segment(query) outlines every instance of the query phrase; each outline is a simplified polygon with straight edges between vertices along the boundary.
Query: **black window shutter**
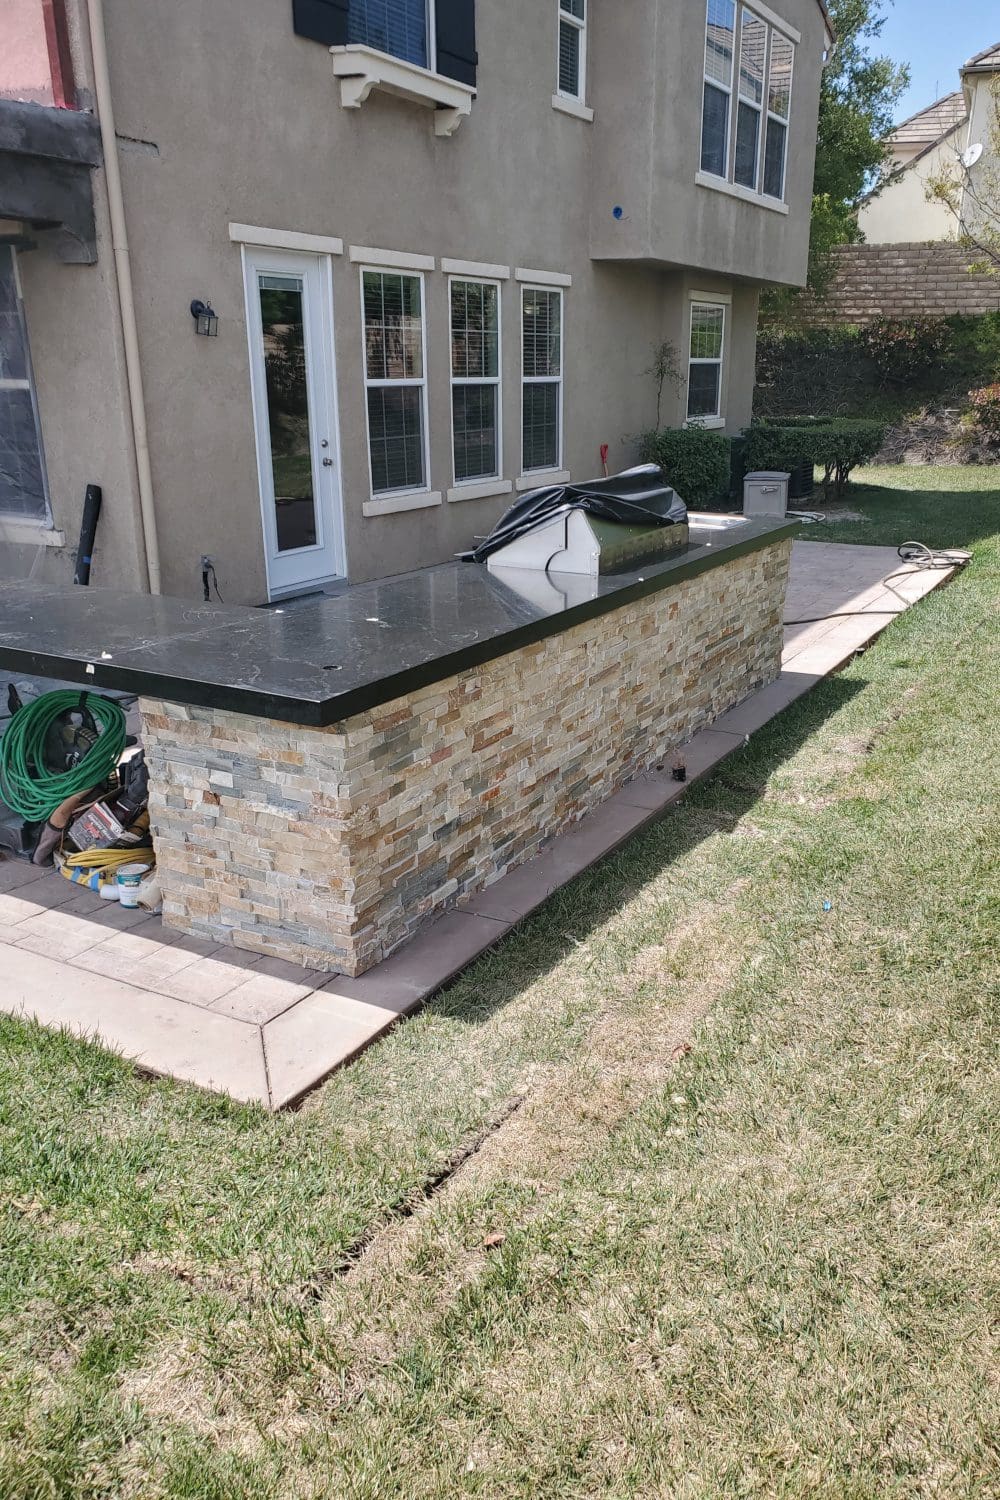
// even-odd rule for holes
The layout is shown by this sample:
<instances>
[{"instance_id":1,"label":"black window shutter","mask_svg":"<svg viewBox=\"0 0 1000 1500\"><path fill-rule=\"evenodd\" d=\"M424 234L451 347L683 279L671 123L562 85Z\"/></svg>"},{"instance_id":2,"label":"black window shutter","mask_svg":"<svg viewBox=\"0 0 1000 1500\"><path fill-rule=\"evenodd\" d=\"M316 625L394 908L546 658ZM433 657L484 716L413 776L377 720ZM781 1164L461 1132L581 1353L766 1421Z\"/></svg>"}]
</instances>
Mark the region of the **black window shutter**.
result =
<instances>
[{"instance_id":1,"label":"black window shutter","mask_svg":"<svg viewBox=\"0 0 1000 1500\"><path fill-rule=\"evenodd\" d=\"M473 87L476 87L478 55L476 48L475 21L475 0L436 0L436 30L437 72Z\"/></svg>"},{"instance_id":2,"label":"black window shutter","mask_svg":"<svg viewBox=\"0 0 1000 1500\"><path fill-rule=\"evenodd\" d=\"M349 0L292 0L294 32L298 35L330 46L346 44L348 39L348 22Z\"/></svg>"}]
</instances>

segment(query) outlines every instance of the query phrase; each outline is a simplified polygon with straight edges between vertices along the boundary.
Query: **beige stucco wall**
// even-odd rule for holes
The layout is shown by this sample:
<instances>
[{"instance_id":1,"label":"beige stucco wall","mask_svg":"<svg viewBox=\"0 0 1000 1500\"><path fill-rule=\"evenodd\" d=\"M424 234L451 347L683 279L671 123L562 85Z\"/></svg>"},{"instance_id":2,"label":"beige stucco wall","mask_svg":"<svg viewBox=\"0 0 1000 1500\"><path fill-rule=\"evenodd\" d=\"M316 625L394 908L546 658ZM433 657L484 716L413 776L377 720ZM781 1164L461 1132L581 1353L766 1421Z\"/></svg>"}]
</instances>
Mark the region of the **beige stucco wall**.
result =
<instances>
[{"instance_id":1,"label":"beige stucco wall","mask_svg":"<svg viewBox=\"0 0 1000 1500\"><path fill-rule=\"evenodd\" d=\"M377 92L358 110L343 110L327 48L293 35L290 0L106 1L107 31L145 384L164 591L188 596L200 592L200 555L212 555L227 602L261 602L266 592L239 247L229 238L229 222L340 237L345 243L434 256L439 267L426 278L431 487L444 493L452 485L446 257L567 273L564 387L565 465L578 480L598 473L600 444L609 443L612 468L635 461L637 435L654 420L655 392L648 370L656 342L671 336L686 363L685 320L690 288L731 294L726 373L727 429L737 432L751 416L757 290L762 279L799 280L804 273L822 20L816 0L786 0L780 8L804 34L796 56L789 162L790 215L777 214L696 185L701 107L702 8L637 4L624 22L618 5L593 4L591 40L593 124L554 111L555 7L532 0L478 5L479 91L471 116L452 139L435 138L430 111ZM106 216L99 201L100 264L87 268L43 264L40 252L24 259L26 292L56 524L74 535L85 482L107 475L95 581L138 587L133 462L128 447ZM493 498L365 519L361 506L370 496L362 377L359 272L347 254L331 259L348 572L353 582L440 561L488 530L510 499ZM502 289L504 478L518 478L520 450L520 298L513 278ZM648 231L640 256L603 242L599 224L620 198L616 161L638 155L647 137L642 223ZM221 320L218 339L196 339L188 307L193 297L210 298ZM685 395L666 393L664 421L682 421ZM90 86L86 50L77 32L80 83Z\"/></svg>"},{"instance_id":2,"label":"beige stucco wall","mask_svg":"<svg viewBox=\"0 0 1000 1500\"><path fill-rule=\"evenodd\" d=\"M596 75L593 190L590 197L593 254L615 260L646 259L738 275L763 282L803 286L806 277L819 90L824 53L824 21L816 0L783 0L771 8L802 34L795 56L787 156L786 214L694 180L700 161L702 84L704 65L703 6L699 3L669 4L659 0L631 0L625 22L621 5L593 5L594 46L604 60ZM615 204L624 209L622 220L613 218Z\"/></svg>"},{"instance_id":3,"label":"beige stucco wall","mask_svg":"<svg viewBox=\"0 0 1000 1500\"><path fill-rule=\"evenodd\" d=\"M939 241L956 237L956 220L944 205L927 199L927 181L946 171L954 171L957 153L965 148L968 125L964 121L932 150L910 162L895 180L890 182L875 196L865 201L859 213L859 227L869 243L909 243Z\"/></svg>"}]
</instances>

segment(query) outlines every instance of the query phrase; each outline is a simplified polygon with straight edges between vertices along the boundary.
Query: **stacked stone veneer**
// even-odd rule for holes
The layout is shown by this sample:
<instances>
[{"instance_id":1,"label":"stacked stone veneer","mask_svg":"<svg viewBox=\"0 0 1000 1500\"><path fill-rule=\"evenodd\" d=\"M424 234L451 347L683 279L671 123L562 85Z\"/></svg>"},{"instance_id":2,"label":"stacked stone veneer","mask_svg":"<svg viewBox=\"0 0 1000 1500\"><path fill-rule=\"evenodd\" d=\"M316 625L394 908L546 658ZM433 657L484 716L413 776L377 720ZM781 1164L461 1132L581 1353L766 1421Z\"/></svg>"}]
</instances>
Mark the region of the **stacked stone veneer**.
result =
<instances>
[{"instance_id":1,"label":"stacked stone veneer","mask_svg":"<svg viewBox=\"0 0 1000 1500\"><path fill-rule=\"evenodd\" d=\"M460 896L487 886L701 727L778 674L790 543L784 540L624 607L323 730L145 699L141 705L151 782L151 807L166 922L185 931L324 969L360 974L407 939L422 921Z\"/></svg>"},{"instance_id":2,"label":"stacked stone veneer","mask_svg":"<svg viewBox=\"0 0 1000 1500\"><path fill-rule=\"evenodd\" d=\"M924 243L862 244L836 247L831 253L832 271L830 283L822 298L802 297L796 314L808 323L824 326L836 323L865 324L880 316L896 319L933 318L954 315L980 315L1000 309L1000 284L994 276L968 271L975 254L953 242Z\"/></svg>"}]
</instances>

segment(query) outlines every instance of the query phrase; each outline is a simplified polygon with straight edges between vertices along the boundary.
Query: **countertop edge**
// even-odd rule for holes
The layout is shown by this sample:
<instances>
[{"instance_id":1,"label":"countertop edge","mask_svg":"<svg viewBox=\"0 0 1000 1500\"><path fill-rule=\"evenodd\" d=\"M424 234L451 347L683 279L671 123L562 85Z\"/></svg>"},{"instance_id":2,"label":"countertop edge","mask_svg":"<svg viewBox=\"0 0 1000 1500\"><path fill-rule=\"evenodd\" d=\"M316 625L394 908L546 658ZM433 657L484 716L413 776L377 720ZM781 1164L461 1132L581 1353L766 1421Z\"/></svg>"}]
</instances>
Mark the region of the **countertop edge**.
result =
<instances>
[{"instance_id":1,"label":"countertop edge","mask_svg":"<svg viewBox=\"0 0 1000 1500\"><path fill-rule=\"evenodd\" d=\"M549 615L324 698L309 699L284 696L253 688L175 677L148 671L137 665L93 663L0 643L0 662L3 670L57 678L99 691L108 689L187 706L245 714L312 728L327 728L471 669L475 668L631 604L792 537L797 529L797 522L778 523L757 535L720 543L718 549L678 561L668 569L643 576L619 590L580 602L557 614Z\"/></svg>"}]
</instances>

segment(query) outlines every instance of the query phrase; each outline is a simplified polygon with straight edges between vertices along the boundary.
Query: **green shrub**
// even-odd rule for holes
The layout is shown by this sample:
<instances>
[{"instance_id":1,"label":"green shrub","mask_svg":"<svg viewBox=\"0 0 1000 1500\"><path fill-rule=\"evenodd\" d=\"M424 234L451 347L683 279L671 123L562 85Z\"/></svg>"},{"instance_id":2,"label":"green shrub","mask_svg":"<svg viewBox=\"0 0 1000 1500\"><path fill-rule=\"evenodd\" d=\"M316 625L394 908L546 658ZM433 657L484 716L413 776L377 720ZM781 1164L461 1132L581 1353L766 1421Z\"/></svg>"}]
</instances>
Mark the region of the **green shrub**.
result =
<instances>
[{"instance_id":1,"label":"green shrub","mask_svg":"<svg viewBox=\"0 0 1000 1500\"><path fill-rule=\"evenodd\" d=\"M860 343L860 329L842 324L836 327L788 331L764 327L758 331L756 377L755 409L760 415L781 418L790 413L806 411L835 415L863 408L865 391L875 386L877 375Z\"/></svg>"},{"instance_id":2,"label":"green shrub","mask_svg":"<svg viewBox=\"0 0 1000 1500\"><path fill-rule=\"evenodd\" d=\"M863 419L830 419L798 417L788 421L755 423L749 430L746 457L748 471L790 471L809 461L824 469L824 486L829 490L831 483L837 496L843 495L851 472L856 466L870 461L879 451L885 440L885 424Z\"/></svg>"},{"instance_id":3,"label":"green shrub","mask_svg":"<svg viewBox=\"0 0 1000 1500\"><path fill-rule=\"evenodd\" d=\"M989 449L1000 450L1000 383L993 383L969 393L973 430Z\"/></svg>"},{"instance_id":4,"label":"green shrub","mask_svg":"<svg viewBox=\"0 0 1000 1500\"><path fill-rule=\"evenodd\" d=\"M790 414L808 411L829 415L879 416L893 422L903 420L928 406L965 406L968 390L1000 380L1000 311L981 315L953 315L943 319L878 320L867 328L844 325L829 327L762 327L758 339L755 412L758 416L783 420Z\"/></svg>"},{"instance_id":5,"label":"green shrub","mask_svg":"<svg viewBox=\"0 0 1000 1500\"><path fill-rule=\"evenodd\" d=\"M951 351L953 329L945 319L897 319L878 317L860 330L861 343L879 376L882 386L908 386L925 378L930 371L938 369Z\"/></svg>"},{"instance_id":6,"label":"green shrub","mask_svg":"<svg viewBox=\"0 0 1000 1500\"><path fill-rule=\"evenodd\" d=\"M692 427L684 429L663 429L645 433L640 439L640 453L644 461L658 464L663 470L667 481L690 508L695 509L730 493L731 440L720 433Z\"/></svg>"}]
</instances>

